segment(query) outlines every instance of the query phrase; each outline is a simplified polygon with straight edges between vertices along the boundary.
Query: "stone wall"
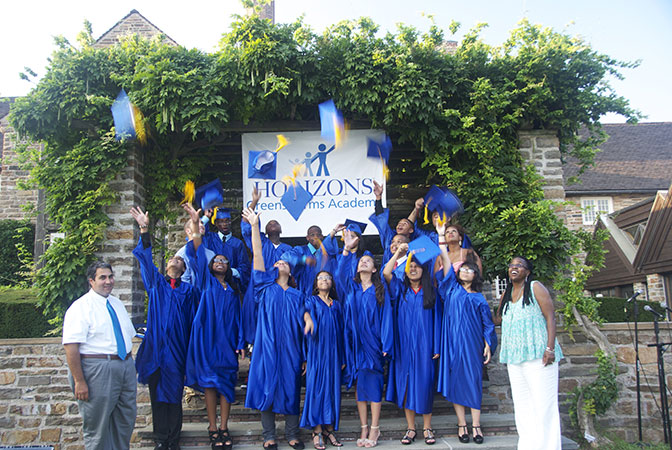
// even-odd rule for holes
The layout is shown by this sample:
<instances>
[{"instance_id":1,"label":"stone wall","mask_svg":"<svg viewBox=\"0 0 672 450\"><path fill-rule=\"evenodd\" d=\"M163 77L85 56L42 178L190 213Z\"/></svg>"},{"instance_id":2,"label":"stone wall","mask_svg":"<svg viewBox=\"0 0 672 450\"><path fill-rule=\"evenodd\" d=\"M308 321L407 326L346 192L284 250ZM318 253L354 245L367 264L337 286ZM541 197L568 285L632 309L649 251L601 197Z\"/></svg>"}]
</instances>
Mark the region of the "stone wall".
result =
<instances>
[{"instance_id":1,"label":"stone wall","mask_svg":"<svg viewBox=\"0 0 672 450\"><path fill-rule=\"evenodd\" d=\"M565 193L563 183L563 172L557 132L550 130L530 130L528 131L519 131L519 149L523 160L533 164L537 172L544 178L545 182L543 188L545 198L550 200L565 201ZM558 213L562 216L562 211Z\"/></svg>"},{"instance_id":2,"label":"stone wall","mask_svg":"<svg viewBox=\"0 0 672 450\"><path fill-rule=\"evenodd\" d=\"M582 196L578 195L567 195L567 201L571 202L565 206L565 211L566 223L569 229L573 230L578 229L583 229L587 231L591 231L595 228L593 224L587 225L583 225L583 218L581 206L581 200ZM611 197L614 211L618 211L633 205L643 200L651 198L651 195L628 194L617 194L610 196L596 196L587 194L585 197L596 198L606 198Z\"/></svg>"},{"instance_id":3,"label":"stone wall","mask_svg":"<svg viewBox=\"0 0 672 450\"><path fill-rule=\"evenodd\" d=\"M68 383L65 355L59 338L0 340L0 445L53 445L56 450L82 450L81 420ZM625 324L607 324L602 329L614 346L619 362L619 373L617 380L621 387L618 400L606 414L598 419L598 424L609 436L618 436L632 442L637 439L634 351L629 327ZM596 346L577 330L573 342L565 331L557 334L566 358L560 363L560 397L563 422L563 434L576 437L577 431L570 425L565 402L574 387L588 383L594 379ZM640 324L639 342L640 346L643 427L647 441L663 441L661 416L656 404L659 397L655 350L645 345L654 341L652 323ZM488 366L484 396L497 399L499 413L511 413L513 409L506 367L496 362ZM151 411L146 387L138 386L138 416L136 422L136 430L151 424ZM665 362L668 386L672 381L672 356L667 356ZM140 448L137 432L133 437L132 447Z\"/></svg>"},{"instance_id":4,"label":"stone wall","mask_svg":"<svg viewBox=\"0 0 672 450\"><path fill-rule=\"evenodd\" d=\"M2 152L0 156L0 220L7 219L19 220L24 219L26 215L21 205L34 204L37 202L37 190L25 190L19 189L19 183L28 179L29 172L20 168L17 154L15 150L18 145L25 143L20 141L16 132L9 124L7 115L0 120L0 149ZM35 148L40 148L42 144L30 144Z\"/></svg>"}]
</instances>

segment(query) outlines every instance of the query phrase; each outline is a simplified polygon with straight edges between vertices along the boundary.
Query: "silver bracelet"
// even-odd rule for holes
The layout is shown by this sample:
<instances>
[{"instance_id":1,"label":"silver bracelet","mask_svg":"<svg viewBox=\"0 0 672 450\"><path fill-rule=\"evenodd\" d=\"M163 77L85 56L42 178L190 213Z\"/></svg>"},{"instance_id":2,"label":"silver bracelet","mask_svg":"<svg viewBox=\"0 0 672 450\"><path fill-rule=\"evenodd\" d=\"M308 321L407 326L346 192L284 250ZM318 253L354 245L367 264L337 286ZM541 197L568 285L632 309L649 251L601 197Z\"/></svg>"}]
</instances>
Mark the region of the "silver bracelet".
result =
<instances>
[{"instance_id":1,"label":"silver bracelet","mask_svg":"<svg viewBox=\"0 0 672 450\"><path fill-rule=\"evenodd\" d=\"M551 353L555 354L553 353L555 353L553 348L552 350L550 347L546 347L545 351Z\"/></svg>"}]
</instances>

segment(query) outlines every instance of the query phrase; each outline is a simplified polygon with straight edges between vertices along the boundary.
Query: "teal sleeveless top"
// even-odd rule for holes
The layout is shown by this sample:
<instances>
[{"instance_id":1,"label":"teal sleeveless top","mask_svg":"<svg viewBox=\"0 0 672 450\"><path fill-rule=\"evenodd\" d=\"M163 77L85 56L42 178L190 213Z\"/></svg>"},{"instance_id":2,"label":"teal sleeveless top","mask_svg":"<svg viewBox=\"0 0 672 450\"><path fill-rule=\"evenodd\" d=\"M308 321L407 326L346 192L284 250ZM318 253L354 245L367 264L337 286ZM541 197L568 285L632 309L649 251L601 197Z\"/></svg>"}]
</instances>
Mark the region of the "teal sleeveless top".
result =
<instances>
[{"instance_id":1,"label":"teal sleeveless top","mask_svg":"<svg viewBox=\"0 0 672 450\"><path fill-rule=\"evenodd\" d=\"M533 285L538 281L533 281L531 285L531 295L530 304L523 306L522 298L516 302L509 302L507 310L502 316L500 354L499 359L501 363L510 364L519 364L523 362L542 358L547 345L547 336L546 321L534 295ZM558 362L564 357L556 337L555 344L555 360Z\"/></svg>"}]
</instances>

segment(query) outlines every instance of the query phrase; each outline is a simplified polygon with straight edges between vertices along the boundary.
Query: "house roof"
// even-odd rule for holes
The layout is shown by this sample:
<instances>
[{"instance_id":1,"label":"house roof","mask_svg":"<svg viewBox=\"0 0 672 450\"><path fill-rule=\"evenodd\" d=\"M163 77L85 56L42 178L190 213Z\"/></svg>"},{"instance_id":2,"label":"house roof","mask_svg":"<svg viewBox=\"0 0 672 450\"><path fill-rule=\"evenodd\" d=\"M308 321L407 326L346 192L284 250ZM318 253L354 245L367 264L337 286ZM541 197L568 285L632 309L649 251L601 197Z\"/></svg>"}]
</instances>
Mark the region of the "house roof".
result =
<instances>
[{"instance_id":1,"label":"house roof","mask_svg":"<svg viewBox=\"0 0 672 450\"><path fill-rule=\"evenodd\" d=\"M6 98L0 98L0 119L6 116L9 112L11 102L10 99Z\"/></svg>"},{"instance_id":2,"label":"house roof","mask_svg":"<svg viewBox=\"0 0 672 450\"><path fill-rule=\"evenodd\" d=\"M94 47L104 47L116 44L120 37L132 34L138 34L144 37L149 38L159 34L164 34L164 42L174 45L178 45L175 41L141 14L137 10L133 9L113 26L99 37L95 42Z\"/></svg>"},{"instance_id":3,"label":"house roof","mask_svg":"<svg viewBox=\"0 0 672 450\"><path fill-rule=\"evenodd\" d=\"M654 194L657 190L667 190L672 182L672 122L653 122L634 124L603 124L603 129L610 137L600 147L601 151L596 154L594 167L587 169L579 178L582 183L567 185L567 179L578 174L578 167L575 160L569 160L565 165L563 173L566 195L608 195L622 193Z\"/></svg>"}]
</instances>

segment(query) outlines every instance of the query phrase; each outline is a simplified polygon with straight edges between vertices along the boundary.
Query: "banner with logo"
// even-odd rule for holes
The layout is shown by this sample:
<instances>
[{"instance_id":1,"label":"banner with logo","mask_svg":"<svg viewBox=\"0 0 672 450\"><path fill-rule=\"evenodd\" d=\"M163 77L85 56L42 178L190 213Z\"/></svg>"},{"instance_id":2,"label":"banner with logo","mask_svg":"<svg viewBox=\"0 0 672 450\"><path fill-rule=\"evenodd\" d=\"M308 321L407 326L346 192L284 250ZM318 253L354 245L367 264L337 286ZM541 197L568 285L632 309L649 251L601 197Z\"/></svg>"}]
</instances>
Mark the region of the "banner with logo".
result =
<instances>
[{"instance_id":1,"label":"banner with logo","mask_svg":"<svg viewBox=\"0 0 672 450\"><path fill-rule=\"evenodd\" d=\"M367 158L367 138L382 140L384 133L378 130L350 130L345 141L337 150L333 143L322 139L319 131L302 132L248 133L242 135L243 191L244 205L249 206L254 185L262 195L255 211L261 212L262 229L269 220L276 220L281 224L284 237L306 237L308 226L319 225L326 236L335 225L350 219L368 224L364 234L378 234L375 228L367 219L374 211L374 180L385 186L383 164L380 159ZM288 188L282 177L292 175L293 169L301 163L305 166L295 179L296 183L313 196L297 220L287 211L281 200ZM250 151L253 157L266 150L273 152L278 146L277 134L283 135L290 142L275 154L276 159L275 178L249 178ZM383 189L383 205L387 203Z\"/></svg>"}]
</instances>

